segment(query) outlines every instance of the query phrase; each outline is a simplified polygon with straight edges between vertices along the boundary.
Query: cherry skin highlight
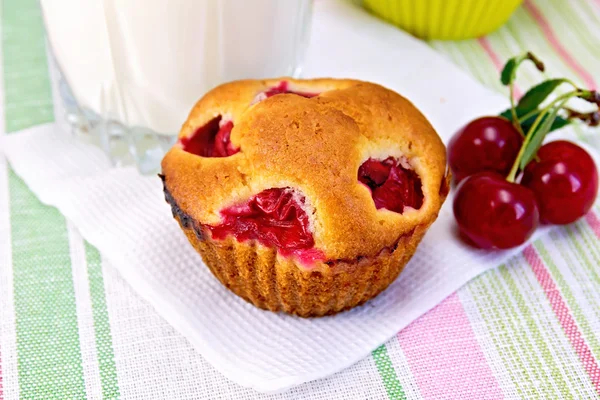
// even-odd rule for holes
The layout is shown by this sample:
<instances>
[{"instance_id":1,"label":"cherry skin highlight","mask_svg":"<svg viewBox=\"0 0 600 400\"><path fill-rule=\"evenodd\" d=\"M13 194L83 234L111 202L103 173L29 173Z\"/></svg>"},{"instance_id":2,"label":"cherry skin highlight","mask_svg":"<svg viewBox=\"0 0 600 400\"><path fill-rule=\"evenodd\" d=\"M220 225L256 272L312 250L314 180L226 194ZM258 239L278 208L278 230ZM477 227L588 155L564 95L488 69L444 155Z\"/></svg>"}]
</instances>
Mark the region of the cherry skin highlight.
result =
<instances>
[{"instance_id":1,"label":"cherry skin highlight","mask_svg":"<svg viewBox=\"0 0 600 400\"><path fill-rule=\"evenodd\" d=\"M457 183L466 177L479 172L488 171L496 172L504 176L508 174L523 142L521 134L515 129L510 121L504 118L489 116L473 120L456 133L448 144L448 161L454 178Z\"/></svg>"},{"instance_id":2,"label":"cherry skin highlight","mask_svg":"<svg viewBox=\"0 0 600 400\"><path fill-rule=\"evenodd\" d=\"M219 225L208 226L214 239L223 239L229 235L233 236L239 241L256 240L268 247L276 247L282 255L289 256L294 255L306 262L324 259L323 253L314 248L314 239L309 227L309 219L303 208L305 199L288 188L273 188L262 191L244 203L225 208L221 211L222 221Z\"/></svg>"},{"instance_id":3,"label":"cherry skin highlight","mask_svg":"<svg viewBox=\"0 0 600 400\"><path fill-rule=\"evenodd\" d=\"M232 121L223 122L220 116L213 119L199 128L189 137L180 138L180 143L184 151L203 157L226 157L236 153L240 150L231 144L230 136L233 125Z\"/></svg>"},{"instance_id":4,"label":"cherry skin highlight","mask_svg":"<svg viewBox=\"0 0 600 400\"><path fill-rule=\"evenodd\" d=\"M456 190L453 205L454 215L459 227L461 234L476 246L485 249L508 249L522 244L533 234L539 223L539 213L535 197L532 191L525 187L518 184L508 182L499 174L492 172L482 172L464 179Z\"/></svg>"},{"instance_id":5,"label":"cherry skin highlight","mask_svg":"<svg viewBox=\"0 0 600 400\"><path fill-rule=\"evenodd\" d=\"M541 146L537 154L539 161L533 161L526 166L521 184L531 189L535 194L539 207L542 222L554 224L567 224L575 221L586 214L594 204L598 191L598 172L594 161L584 149L568 141L554 141Z\"/></svg>"},{"instance_id":6,"label":"cherry skin highlight","mask_svg":"<svg viewBox=\"0 0 600 400\"><path fill-rule=\"evenodd\" d=\"M384 208L399 213L403 213L405 207L410 207L418 210L423 204L424 197L422 192L421 181L418 175L415 171L402 167L398 161L391 156L384 160L369 159L360 166L358 173L358 180L367 186L370 190L377 209Z\"/></svg>"}]
</instances>

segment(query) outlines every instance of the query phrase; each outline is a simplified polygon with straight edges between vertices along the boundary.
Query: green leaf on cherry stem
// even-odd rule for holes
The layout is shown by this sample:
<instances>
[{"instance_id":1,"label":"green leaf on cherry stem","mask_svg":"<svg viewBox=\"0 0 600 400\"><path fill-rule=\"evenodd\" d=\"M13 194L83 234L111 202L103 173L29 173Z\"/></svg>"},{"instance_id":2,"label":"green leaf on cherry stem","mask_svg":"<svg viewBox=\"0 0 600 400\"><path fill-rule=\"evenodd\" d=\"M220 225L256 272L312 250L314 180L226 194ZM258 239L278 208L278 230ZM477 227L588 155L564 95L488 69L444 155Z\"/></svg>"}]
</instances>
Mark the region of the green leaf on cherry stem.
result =
<instances>
[{"instance_id":1,"label":"green leaf on cherry stem","mask_svg":"<svg viewBox=\"0 0 600 400\"><path fill-rule=\"evenodd\" d=\"M563 83L569 82L564 78L557 78L544 81L532 87L523 95L517 104L517 115L522 116L538 108L555 89Z\"/></svg>"},{"instance_id":2,"label":"green leaf on cherry stem","mask_svg":"<svg viewBox=\"0 0 600 400\"><path fill-rule=\"evenodd\" d=\"M539 115L539 107L558 86L569 81L566 79L560 78L543 81L528 90L519 101L516 106L516 116L520 118L536 110L530 117L520 123L523 132L528 132L536 119ZM559 129L569 124L569 120L558 115L550 127L549 132ZM506 109L500 115L510 120L513 119L511 109Z\"/></svg>"},{"instance_id":3,"label":"green leaf on cherry stem","mask_svg":"<svg viewBox=\"0 0 600 400\"><path fill-rule=\"evenodd\" d=\"M572 123L571 121L559 115L557 115L549 130L551 132L562 128ZM520 123L522 128L523 132L528 132L535 121L539 115L540 110L537 108L537 112L530 117ZM512 120L512 114L510 109L508 109L499 114L503 117L509 120ZM517 107L517 116L521 117L533 110L530 110L520 113ZM545 120L548 117L546 116L542 118Z\"/></svg>"},{"instance_id":4,"label":"green leaf on cherry stem","mask_svg":"<svg viewBox=\"0 0 600 400\"><path fill-rule=\"evenodd\" d=\"M518 57L515 57L508 60L503 69L501 73L501 83L506 86L513 82L516 77L516 70L518 66L519 62L517 61Z\"/></svg>"},{"instance_id":5,"label":"green leaf on cherry stem","mask_svg":"<svg viewBox=\"0 0 600 400\"><path fill-rule=\"evenodd\" d=\"M560 107L554 107L550 112L543 116L541 121L534 131L529 131L527 135L531 137L527 145L519 162L519 169L524 170L528 163L534 159L538 151L541 146L546 135L554 124L558 114Z\"/></svg>"},{"instance_id":6,"label":"green leaf on cherry stem","mask_svg":"<svg viewBox=\"0 0 600 400\"><path fill-rule=\"evenodd\" d=\"M525 61L525 60L529 60L533 62L538 70L544 71L544 64L535 56L532 53L528 52L527 53L514 57L508 60L503 69L501 73L501 81L503 85L507 86L511 84L515 81L516 77L516 71L521 63Z\"/></svg>"}]
</instances>

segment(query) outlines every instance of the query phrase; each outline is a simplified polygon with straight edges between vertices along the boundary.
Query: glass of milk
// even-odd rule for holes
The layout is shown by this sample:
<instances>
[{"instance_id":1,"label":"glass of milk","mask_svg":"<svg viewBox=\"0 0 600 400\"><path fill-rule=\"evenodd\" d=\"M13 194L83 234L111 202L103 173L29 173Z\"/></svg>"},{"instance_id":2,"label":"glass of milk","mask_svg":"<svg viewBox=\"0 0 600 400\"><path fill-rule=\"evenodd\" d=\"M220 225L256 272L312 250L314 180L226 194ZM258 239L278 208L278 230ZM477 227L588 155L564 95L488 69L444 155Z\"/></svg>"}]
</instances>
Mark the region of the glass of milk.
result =
<instances>
[{"instance_id":1,"label":"glass of milk","mask_svg":"<svg viewBox=\"0 0 600 400\"><path fill-rule=\"evenodd\" d=\"M45 24L55 69L54 73L68 124L78 136L101 146L115 165L136 164L141 173L155 173L158 169L161 158L175 141L178 132L194 104L204 93L221 83L242 78L266 78L282 76L298 76L308 42L312 0L41 0Z\"/></svg>"}]
</instances>

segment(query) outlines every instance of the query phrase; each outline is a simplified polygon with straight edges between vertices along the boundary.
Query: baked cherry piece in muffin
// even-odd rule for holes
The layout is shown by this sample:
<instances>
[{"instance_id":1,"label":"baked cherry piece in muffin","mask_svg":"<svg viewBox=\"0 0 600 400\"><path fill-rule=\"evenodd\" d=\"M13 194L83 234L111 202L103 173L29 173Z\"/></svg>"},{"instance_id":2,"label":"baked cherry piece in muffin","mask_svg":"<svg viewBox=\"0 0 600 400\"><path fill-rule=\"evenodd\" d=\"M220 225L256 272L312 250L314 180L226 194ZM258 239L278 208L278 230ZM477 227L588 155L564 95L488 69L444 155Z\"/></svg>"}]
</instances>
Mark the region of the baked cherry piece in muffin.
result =
<instances>
[{"instance_id":1,"label":"baked cherry piece in muffin","mask_svg":"<svg viewBox=\"0 0 600 400\"><path fill-rule=\"evenodd\" d=\"M359 81L326 79L302 80L282 78L264 81L254 80L238 81L222 85L209 92L196 104L182 128L178 142L162 160L162 176L166 199L181 227L212 273L231 291L261 308L307 316L319 316L335 313L361 304L380 293L396 278L413 254L428 228L435 220L449 189L445 148L434 130L422 114L405 98L378 85Z\"/></svg>"}]
</instances>

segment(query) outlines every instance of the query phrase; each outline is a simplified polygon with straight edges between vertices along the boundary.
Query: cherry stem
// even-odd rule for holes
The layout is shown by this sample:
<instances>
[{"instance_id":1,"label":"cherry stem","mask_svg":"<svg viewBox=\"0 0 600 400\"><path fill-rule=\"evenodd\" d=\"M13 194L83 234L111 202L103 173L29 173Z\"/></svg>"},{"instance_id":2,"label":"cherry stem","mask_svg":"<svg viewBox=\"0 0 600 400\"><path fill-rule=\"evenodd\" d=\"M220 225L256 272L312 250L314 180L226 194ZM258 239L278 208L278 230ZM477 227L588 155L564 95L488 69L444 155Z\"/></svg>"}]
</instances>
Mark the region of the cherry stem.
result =
<instances>
[{"instance_id":1,"label":"cherry stem","mask_svg":"<svg viewBox=\"0 0 600 400\"><path fill-rule=\"evenodd\" d=\"M509 182L514 183L519 167L522 158L528 146L534 135L533 134L544 118L545 115L549 113L552 108L556 107L560 109L572 98L581 95L583 91L578 89L559 96L544 108L540 112L538 116L530 128L509 173L506 179Z\"/></svg>"},{"instance_id":2,"label":"cherry stem","mask_svg":"<svg viewBox=\"0 0 600 400\"><path fill-rule=\"evenodd\" d=\"M509 86L509 92L511 107L512 121L511 121L513 125L523 138L525 135L522 128L516 111L516 107L514 99L514 81L512 81Z\"/></svg>"},{"instance_id":3,"label":"cherry stem","mask_svg":"<svg viewBox=\"0 0 600 400\"><path fill-rule=\"evenodd\" d=\"M517 119L519 125L523 122L535 115L540 111L536 108ZM584 91L577 86L572 80L565 78L564 79L564 83L567 83L572 86L575 91L579 91L586 92L588 91ZM513 114L513 119L515 116L515 114Z\"/></svg>"},{"instance_id":4,"label":"cherry stem","mask_svg":"<svg viewBox=\"0 0 600 400\"><path fill-rule=\"evenodd\" d=\"M519 124L520 124L528 119L533 116L537 114L538 114L539 110L537 109L535 109L524 115L520 118L518 120Z\"/></svg>"}]
</instances>

